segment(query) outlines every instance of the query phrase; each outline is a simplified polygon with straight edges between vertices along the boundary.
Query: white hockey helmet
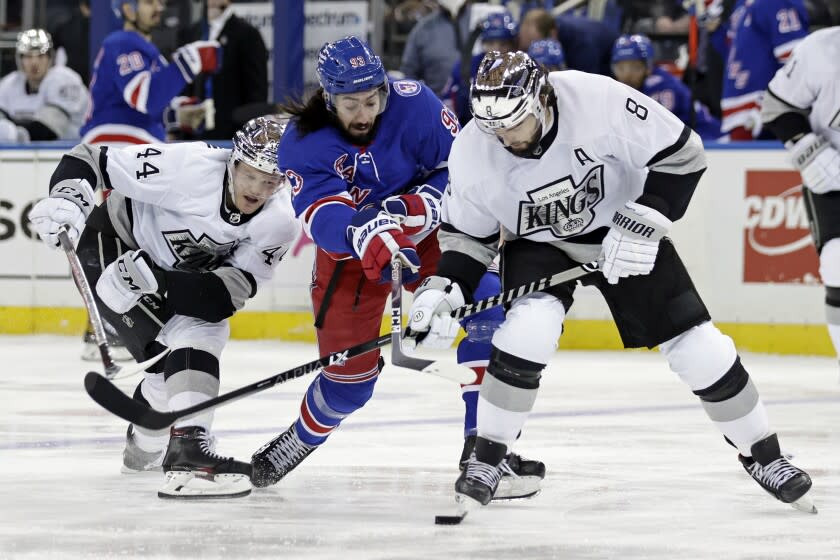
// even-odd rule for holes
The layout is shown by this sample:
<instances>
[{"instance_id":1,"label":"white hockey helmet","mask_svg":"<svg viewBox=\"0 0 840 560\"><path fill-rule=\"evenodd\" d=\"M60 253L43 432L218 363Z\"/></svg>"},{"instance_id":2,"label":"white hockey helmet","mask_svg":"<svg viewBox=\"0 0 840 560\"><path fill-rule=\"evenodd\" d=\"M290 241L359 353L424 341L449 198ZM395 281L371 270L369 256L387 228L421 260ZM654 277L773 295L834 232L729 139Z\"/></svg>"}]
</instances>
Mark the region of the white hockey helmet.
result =
<instances>
[{"instance_id":1,"label":"white hockey helmet","mask_svg":"<svg viewBox=\"0 0 840 560\"><path fill-rule=\"evenodd\" d=\"M484 132L492 134L497 130L511 128L520 124L530 115L534 115L545 132L546 111L540 98L543 87L547 85L547 77L541 66L522 51L503 53L492 51L486 54L480 64L470 90L470 110L478 127Z\"/></svg>"},{"instance_id":2,"label":"white hockey helmet","mask_svg":"<svg viewBox=\"0 0 840 560\"><path fill-rule=\"evenodd\" d=\"M52 57L53 53L53 42L49 33L43 29L34 28L20 32L17 36L15 57L19 71L21 68L21 59L23 55L32 53L37 54L46 54Z\"/></svg>"},{"instance_id":3,"label":"white hockey helmet","mask_svg":"<svg viewBox=\"0 0 840 560\"><path fill-rule=\"evenodd\" d=\"M280 179L278 188L283 186L284 176L279 170L277 163L277 158L279 143L285 131L288 118L275 115L265 115L249 120L241 129L236 132L232 141L232 148L227 166L229 179L228 186L233 197L233 167L238 162L243 162L264 173L276 176Z\"/></svg>"}]
</instances>

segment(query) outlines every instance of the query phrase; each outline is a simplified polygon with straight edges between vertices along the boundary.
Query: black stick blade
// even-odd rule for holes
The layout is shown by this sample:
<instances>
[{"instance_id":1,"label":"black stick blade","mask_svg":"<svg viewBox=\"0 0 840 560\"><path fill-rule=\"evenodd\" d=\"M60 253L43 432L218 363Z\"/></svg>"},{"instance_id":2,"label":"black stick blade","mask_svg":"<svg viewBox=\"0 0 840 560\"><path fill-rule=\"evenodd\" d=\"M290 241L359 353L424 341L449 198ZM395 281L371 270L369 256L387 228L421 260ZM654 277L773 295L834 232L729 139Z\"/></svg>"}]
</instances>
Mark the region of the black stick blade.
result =
<instances>
[{"instance_id":1,"label":"black stick blade","mask_svg":"<svg viewBox=\"0 0 840 560\"><path fill-rule=\"evenodd\" d=\"M162 413L148 407L124 393L109 380L97 372L90 371L86 374L84 382L86 391L95 402L113 414L129 422L151 430L158 430L166 428L172 424L177 418L170 418L171 413Z\"/></svg>"}]
</instances>

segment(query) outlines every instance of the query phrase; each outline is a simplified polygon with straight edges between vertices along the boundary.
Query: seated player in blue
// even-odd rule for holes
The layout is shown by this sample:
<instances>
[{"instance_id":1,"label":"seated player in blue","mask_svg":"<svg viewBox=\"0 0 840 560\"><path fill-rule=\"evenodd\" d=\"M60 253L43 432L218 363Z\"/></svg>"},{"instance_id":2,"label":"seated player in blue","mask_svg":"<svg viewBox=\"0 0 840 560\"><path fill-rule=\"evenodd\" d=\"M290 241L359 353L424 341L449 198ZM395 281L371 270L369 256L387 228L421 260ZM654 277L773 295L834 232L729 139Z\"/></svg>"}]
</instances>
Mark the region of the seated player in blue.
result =
<instances>
[{"instance_id":1,"label":"seated player in blue","mask_svg":"<svg viewBox=\"0 0 840 560\"><path fill-rule=\"evenodd\" d=\"M293 103L283 107L292 117L278 151L278 165L291 186L294 210L317 247L311 292L319 350L322 356L377 338L390 289L390 263L395 257L404 261L404 285L413 292L423 278L433 274L442 255L437 240L442 196L448 182L447 160L454 137L460 129L457 119L425 85L409 79L389 82L380 58L355 36L325 44L319 52L317 74L321 87L302 104ZM376 351L325 368L311 383L301 403L300 414L289 428L253 454L253 484L259 488L275 484L325 441L342 421L369 400L384 362ZM474 444L478 388L490 356L490 334L502 319L502 310L494 309L472 318L466 325L468 335L458 348L458 360L477 371L476 383L463 389L466 412L463 461L467 460ZM524 460L513 454L507 459L511 472L501 498L522 497L536 493L545 470L543 463ZM501 290L498 274L487 274L482 282L487 297Z\"/></svg>"},{"instance_id":2,"label":"seated player in blue","mask_svg":"<svg viewBox=\"0 0 840 560\"><path fill-rule=\"evenodd\" d=\"M643 35L621 35L614 44L611 60L613 74L617 80L640 91L658 102L669 110L688 126L693 128L704 141L715 141L723 136L720 121L714 117L704 105L697 101L694 102L694 122L692 126L692 98L690 90L686 85L664 69L654 66L654 55L653 46L649 38Z\"/></svg>"},{"instance_id":3,"label":"seated player in blue","mask_svg":"<svg viewBox=\"0 0 840 560\"><path fill-rule=\"evenodd\" d=\"M545 68L549 72L565 70L566 66L565 55L561 45L558 41L550 39L543 39L532 42L529 47L527 53L530 57Z\"/></svg>"},{"instance_id":4,"label":"seated player in blue","mask_svg":"<svg viewBox=\"0 0 840 560\"><path fill-rule=\"evenodd\" d=\"M480 35L482 52L471 56L469 75L464 75L460 59L455 62L450 76L440 96L443 101L457 116L462 127L472 118L469 108L469 82L474 79L480 63L486 52L497 51L504 53L515 50L519 28L511 13L506 11L492 13L482 22Z\"/></svg>"}]
</instances>

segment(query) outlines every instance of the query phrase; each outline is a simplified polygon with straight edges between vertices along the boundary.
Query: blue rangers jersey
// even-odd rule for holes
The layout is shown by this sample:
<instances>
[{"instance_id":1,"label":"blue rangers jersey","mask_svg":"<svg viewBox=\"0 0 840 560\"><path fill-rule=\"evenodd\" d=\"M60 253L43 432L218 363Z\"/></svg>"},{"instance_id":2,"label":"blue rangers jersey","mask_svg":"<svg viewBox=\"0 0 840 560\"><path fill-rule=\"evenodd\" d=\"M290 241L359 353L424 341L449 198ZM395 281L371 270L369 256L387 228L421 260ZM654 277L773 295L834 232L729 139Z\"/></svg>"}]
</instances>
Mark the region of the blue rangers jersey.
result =
<instances>
[{"instance_id":1,"label":"blue rangers jersey","mask_svg":"<svg viewBox=\"0 0 840 560\"><path fill-rule=\"evenodd\" d=\"M794 47L808 34L808 19L803 0L740 0L731 16L729 34L730 43L721 104L723 114L722 131L728 132L739 127L751 130L753 137L758 137L761 132L760 105L764 90L777 71L789 57Z\"/></svg>"},{"instance_id":2,"label":"blue rangers jersey","mask_svg":"<svg viewBox=\"0 0 840 560\"><path fill-rule=\"evenodd\" d=\"M655 67L645 80L641 92L658 102L672 112L686 124L690 126L691 114L691 92L687 86L663 68ZM694 129L703 140L717 140L722 136L721 124L709 111L704 105L695 101L695 124Z\"/></svg>"},{"instance_id":3,"label":"blue rangers jersey","mask_svg":"<svg viewBox=\"0 0 840 560\"><path fill-rule=\"evenodd\" d=\"M153 44L147 41L138 33L130 31L116 31L106 37L96 58L90 86L91 96L91 108L81 132L83 142L116 145L159 142L166 139L162 113L175 96L184 89L187 82L180 69L174 64L170 65Z\"/></svg>"},{"instance_id":4,"label":"blue rangers jersey","mask_svg":"<svg viewBox=\"0 0 840 560\"><path fill-rule=\"evenodd\" d=\"M278 149L278 164L291 186L295 213L299 217L308 236L321 248L340 258L345 258L352 250L345 233L357 208L373 205L379 206L386 197L405 193L415 186L428 185L427 192L433 191L439 199L448 183L447 159L453 140L460 128L455 116L430 89L416 81L400 80L391 83L386 108L381 115L372 142L366 146L353 145L335 126L329 126L300 137L294 118L290 123ZM411 238L416 242L429 232Z\"/></svg>"}]
</instances>

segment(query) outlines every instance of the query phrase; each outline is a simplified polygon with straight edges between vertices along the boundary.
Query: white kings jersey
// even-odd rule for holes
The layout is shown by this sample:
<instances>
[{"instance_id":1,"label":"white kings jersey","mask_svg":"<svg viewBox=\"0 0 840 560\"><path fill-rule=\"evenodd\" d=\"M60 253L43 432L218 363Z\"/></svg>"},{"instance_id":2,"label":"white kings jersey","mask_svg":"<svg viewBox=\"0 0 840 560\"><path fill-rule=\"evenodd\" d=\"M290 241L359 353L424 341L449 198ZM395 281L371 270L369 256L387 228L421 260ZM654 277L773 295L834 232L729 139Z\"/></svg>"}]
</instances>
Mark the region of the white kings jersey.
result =
<instances>
[{"instance_id":1,"label":"white kings jersey","mask_svg":"<svg viewBox=\"0 0 840 560\"><path fill-rule=\"evenodd\" d=\"M812 130L824 136L836 149L840 150L840 61L840 27L831 27L814 32L797 45L785 65L779 69L769 84L768 89L775 97L794 108L806 112L810 110L808 117Z\"/></svg>"},{"instance_id":2,"label":"white kings jersey","mask_svg":"<svg viewBox=\"0 0 840 560\"><path fill-rule=\"evenodd\" d=\"M79 144L67 155L85 161L96 175L96 186L114 189L105 203L110 221L119 238L131 249L143 248L159 267L168 271L195 272L213 272L222 278L237 310L257 289L242 271L252 276L257 285L270 280L274 268L291 245L300 229L292 209L289 189L283 189L269 198L258 212L247 216L231 210L226 204L223 184L230 150L215 148L201 142L188 143L135 145L117 149Z\"/></svg>"},{"instance_id":3,"label":"white kings jersey","mask_svg":"<svg viewBox=\"0 0 840 560\"><path fill-rule=\"evenodd\" d=\"M53 131L58 139L63 140L79 139L79 131L88 107L88 92L79 75L69 68L62 66L52 66L41 83L37 92L29 92L25 75L20 71L14 71L0 80L0 110L19 124L28 121L38 121Z\"/></svg>"},{"instance_id":4,"label":"white kings jersey","mask_svg":"<svg viewBox=\"0 0 840 560\"><path fill-rule=\"evenodd\" d=\"M642 195L649 168L672 174L702 173L705 163L700 138L660 104L637 91L609 78L575 71L549 73L548 79L556 94L555 121L542 143L551 142L538 157L518 157L509 152L494 135L482 132L473 121L468 123L455 140L449 158L450 184L443 199L443 227L440 237L441 249L465 252L483 264L489 263L493 252L488 242L502 227L506 238L525 237L534 241L552 243L566 250L572 258L582 261L596 259L602 237L594 236L593 246L582 252L580 237L610 225L615 211ZM464 236L483 241L488 250L484 252L474 246L465 251Z\"/></svg>"},{"instance_id":5,"label":"white kings jersey","mask_svg":"<svg viewBox=\"0 0 840 560\"><path fill-rule=\"evenodd\" d=\"M131 240L149 253L154 262L163 269L190 272L205 272L214 270L223 264L249 272L260 283L270 280L274 268L291 245L299 231L288 190L284 189L272 196L258 212L249 216L233 212L226 206L224 180L230 150L215 148L200 142L189 143L133 146L117 149L106 149L107 161L103 170L114 191L107 201L109 214L117 232L131 227Z\"/></svg>"}]
</instances>

